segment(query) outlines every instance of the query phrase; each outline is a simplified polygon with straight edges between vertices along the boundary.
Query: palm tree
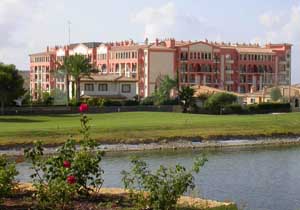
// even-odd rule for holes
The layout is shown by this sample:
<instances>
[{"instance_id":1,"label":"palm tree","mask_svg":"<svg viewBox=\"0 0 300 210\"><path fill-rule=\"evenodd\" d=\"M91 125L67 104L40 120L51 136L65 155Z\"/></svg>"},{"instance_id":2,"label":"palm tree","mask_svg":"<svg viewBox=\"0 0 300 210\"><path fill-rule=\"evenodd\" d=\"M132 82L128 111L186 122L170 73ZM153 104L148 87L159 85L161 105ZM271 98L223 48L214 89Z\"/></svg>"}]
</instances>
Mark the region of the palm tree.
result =
<instances>
[{"instance_id":1,"label":"palm tree","mask_svg":"<svg viewBox=\"0 0 300 210\"><path fill-rule=\"evenodd\" d=\"M189 107L192 105L194 93L195 93L195 90L189 86L183 86L179 92L179 97L182 103L183 111L185 113L187 112Z\"/></svg>"},{"instance_id":2,"label":"palm tree","mask_svg":"<svg viewBox=\"0 0 300 210\"><path fill-rule=\"evenodd\" d=\"M80 79L85 76L90 74L91 70L92 72L92 67L90 63L88 58L87 58L83 55L77 54L69 56L65 58L62 65L59 68L65 70L66 74L67 84L67 96L69 101L69 82L70 78L68 77L72 76L75 82L76 90L76 101L79 102L80 100Z\"/></svg>"},{"instance_id":3,"label":"palm tree","mask_svg":"<svg viewBox=\"0 0 300 210\"><path fill-rule=\"evenodd\" d=\"M177 86L177 81L176 79L172 79L170 76L166 75L162 77L159 77L157 80L157 84L158 88L156 89L154 94L153 94L155 98L157 104L160 104L164 102L165 101L170 100L170 96L171 90L176 88Z\"/></svg>"},{"instance_id":4,"label":"palm tree","mask_svg":"<svg viewBox=\"0 0 300 210\"><path fill-rule=\"evenodd\" d=\"M170 76L166 75L161 81L160 88L161 93L165 96L167 100L170 99L170 94L172 89L176 88L177 84L177 80L176 79L172 79Z\"/></svg>"}]
</instances>

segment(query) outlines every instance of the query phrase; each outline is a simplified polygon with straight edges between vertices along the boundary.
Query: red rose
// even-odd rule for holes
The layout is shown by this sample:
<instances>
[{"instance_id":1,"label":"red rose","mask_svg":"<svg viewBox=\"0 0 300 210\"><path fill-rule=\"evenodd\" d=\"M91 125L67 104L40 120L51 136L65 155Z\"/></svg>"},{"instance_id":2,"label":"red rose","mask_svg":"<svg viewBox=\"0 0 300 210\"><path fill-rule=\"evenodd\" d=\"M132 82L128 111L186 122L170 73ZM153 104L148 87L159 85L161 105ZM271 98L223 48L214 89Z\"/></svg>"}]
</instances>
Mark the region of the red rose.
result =
<instances>
[{"instance_id":1,"label":"red rose","mask_svg":"<svg viewBox=\"0 0 300 210\"><path fill-rule=\"evenodd\" d=\"M75 184L76 183L76 179L75 176L70 175L70 176L67 177L67 182L70 184Z\"/></svg>"},{"instance_id":2,"label":"red rose","mask_svg":"<svg viewBox=\"0 0 300 210\"><path fill-rule=\"evenodd\" d=\"M67 160L66 159L63 163L63 167L66 168L70 168L71 167L71 163Z\"/></svg>"},{"instance_id":3,"label":"red rose","mask_svg":"<svg viewBox=\"0 0 300 210\"><path fill-rule=\"evenodd\" d=\"M88 111L88 105L86 104L81 104L79 108L79 112L82 112L80 113Z\"/></svg>"},{"instance_id":4,"label":"red rose","mask_svg":"<svg viewBox=\"0 0 300 210\"><path fill-rule=\"evenodd\" d=\"M117 208L119 206L117 204L113 203L111 206L111 208Z\"/></svg>"}]
</instances>

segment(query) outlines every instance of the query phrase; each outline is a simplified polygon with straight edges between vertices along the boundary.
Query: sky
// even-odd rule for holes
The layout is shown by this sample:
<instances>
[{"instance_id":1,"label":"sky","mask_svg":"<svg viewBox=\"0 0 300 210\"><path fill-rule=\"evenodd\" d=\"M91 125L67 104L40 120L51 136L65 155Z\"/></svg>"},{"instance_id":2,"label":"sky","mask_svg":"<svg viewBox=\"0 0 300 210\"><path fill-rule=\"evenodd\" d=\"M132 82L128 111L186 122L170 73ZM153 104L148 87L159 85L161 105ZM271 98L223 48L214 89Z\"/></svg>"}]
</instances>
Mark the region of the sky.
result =
<instances>
[{"instance_id":1,"label":"sky","mask_svg":"<svg viewBox=\"0 0 300 210\"><path fill-rule=\"evenodd\" d=\"M175 38L179 40L201 40L248 43L280 43L285 42L293 44L292 61L292 83L300 83L300 0L254 0L248 1L240 0L123 0L14 0L0 0L0 62L15 64L19 70L29 70L29 54L44 51L47 45L64 45L68 43L68 21L71 22L71 43L95 41L103 42L110 41L118 41L130 39L142 43L147 36L151 40L157 38Z\"/></svg>"}]
</instances>

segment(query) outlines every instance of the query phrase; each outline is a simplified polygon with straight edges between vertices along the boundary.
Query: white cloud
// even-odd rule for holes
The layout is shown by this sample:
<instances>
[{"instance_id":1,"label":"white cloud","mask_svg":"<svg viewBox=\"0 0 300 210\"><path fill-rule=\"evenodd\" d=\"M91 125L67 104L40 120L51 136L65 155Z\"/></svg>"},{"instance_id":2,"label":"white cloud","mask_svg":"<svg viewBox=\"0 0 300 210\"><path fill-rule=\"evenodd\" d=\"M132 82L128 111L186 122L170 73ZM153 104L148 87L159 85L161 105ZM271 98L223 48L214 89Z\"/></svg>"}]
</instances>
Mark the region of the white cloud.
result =
<instances>
[{"instance_id":1,"label":"white cloud","mask_svg":"<svg viewBox=\"0 0 300 210\"><path fill-rule=\"evenodd\" d=\"M282 15L276 14L272 12L266 12L261 15L260 14L259 20L262 25L268 28L272 28L277 26L281 24L282 20Z\"/></svg>"},{"instance_id":2,"label":"white cloud","mask_svg":"<svg viewBox=\"0 0 300 210\"><path fill-rule=\"evenodd\" d=\"M293 44L292 57L292 82L300 82L300 62L299 57L300 51L299 47L300 43L300 4L292 6L288 11L284 11L284 15L275 16L271 14L276 14L275 11L262 14L259 19L261 24L265 27L265 29L262 36L254 38L257 40L260 40L260 42L283 43L289 43Z\"/></svg>"},{"instance_id":3,"label":"white cloud","mask_svg":"<svg viewBox=\"0 0 300 210\"><path fill-rule=\"evenodd\" d=\"M153 41L156 38L166 38L173 37L179 39L203 39L207 37L215 38L217 33L213 27L209 26L206 20L202 17L198 17L188 14L183 14L182 10L178 11L174 3L170 2L158 8L153 8L151 7L145 8L136 14L132 16L131 21L135 23L144 24L144 38L148 38Z\"/></svg>"},{"instance_id":4,"label":"white cloud","mask_svg":"<svg viewBox=\"0 0 300 210\"><path fill-rule=\"evenodd\" d=\"M17 67L24 69L28 69L28 54L34 50L40 50L46 46L45 42L50 40L54 33L49 33L50 29L47 30L47 19L52 18L56 11L61 10L64 0L0 0L0 62L11 63L17 64Z\"/></svg>"},{"instance_id":5,"label":"white cloud","mask_svg":"<svg viewBox=\"0 0 300 210\"><path fill-rule=\"evenodd\" d=\"M274 12L268 12L261 15L259 19L260 19L260 23L265 27L265 33L262 39L269 42L284 42L299 43L300 39L300 5L296 5L289 9L291 10L285 12L285 15L272 15L276 13Z\"/></svg>"}]
</instances>

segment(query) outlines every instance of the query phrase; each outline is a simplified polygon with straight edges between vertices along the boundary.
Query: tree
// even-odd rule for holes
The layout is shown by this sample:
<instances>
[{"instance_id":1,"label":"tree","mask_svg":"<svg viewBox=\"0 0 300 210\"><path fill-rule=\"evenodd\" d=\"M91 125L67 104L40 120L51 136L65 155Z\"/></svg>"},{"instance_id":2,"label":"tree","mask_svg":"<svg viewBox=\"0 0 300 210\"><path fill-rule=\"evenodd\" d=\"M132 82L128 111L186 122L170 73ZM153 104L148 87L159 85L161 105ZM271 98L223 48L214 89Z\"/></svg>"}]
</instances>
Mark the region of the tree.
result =
<instances>
[{"instance_id":1,"label":"tree","mask_svg":"<svg viewBox=\"0 0 300 210\"><path fill-rule=\"evenodd\" d=\"M274 100L275 102L281 99L282 97L281 91L280 88L276 87L274 88L272 88L271 91L270 95L273 102Z\"/></svg>"},{"instance_id":2,"label":"tree","mask_svg":"<svg viewBox=\"0 0 300 210\"><path fill-rule=\"evenodd\" d=\"M4 106L9 103L21 96L25 94L26 91L24 90L23 85L24 81L21 75L18 74L18 71L14 65L6 65L2 63L0 63L0 95L1 113L3 116L4 112Z\"/></svg>"},{"instance_id":3,"label":"tree","mask_svg":"<svg viewBox=\"0 0 300 210\"><path fill-rule=\"evenodd\" d=\"M193 99L193 98L195 91L194 89L188 86L183 86L179 92L179 97L183 108L183 112L185 113L187 112L189 107L192 105Z\"/></svg>"},{"instance_id":4,"label":"tree","mask_svg":"<svg viewBox=\"0 0 300 210\"><path fill-rule=\"evenodd\" d=\"M172 79L170 76L166 75L162 78L159 78L158 82L158 86L159 86L157 90L156 90L154 94L155 102L158 104L160 104L164 102L165 101L170 100L170 98L171 90L177 87L177 81L176 79Z\"/></svg>"},{"instance_id":5,"label":"tree","mask_svg":"<svg viewBox=\"0 0 300 210\"><path fill-rule=\"evenodd\" d=\"M58 68L66 71L67 85L67 96L69 101L69 76L71 76L74 78L76 87L76 101L79 102L80 100L80 79L84 76L85 76L89 75L92 69L92 67L89 61L90 60L83 55L77 54L76 55L72 55L65 58L63 64Z\"/></svg>"},{"instance_id":6,"label":"tree","mask_svg":"<svg viewBox=\"0 0 300 210\"><path fill-rule=\"evenodd\" d=\"M225 106L230 105L236 102L237 101L237 97L235 95L226 93L218 93L211 95L206 101L204 107L213 113L218 114L218 113L222 113L222 110Z\"/></svg>"}]
</instances>

